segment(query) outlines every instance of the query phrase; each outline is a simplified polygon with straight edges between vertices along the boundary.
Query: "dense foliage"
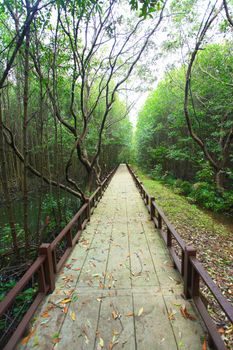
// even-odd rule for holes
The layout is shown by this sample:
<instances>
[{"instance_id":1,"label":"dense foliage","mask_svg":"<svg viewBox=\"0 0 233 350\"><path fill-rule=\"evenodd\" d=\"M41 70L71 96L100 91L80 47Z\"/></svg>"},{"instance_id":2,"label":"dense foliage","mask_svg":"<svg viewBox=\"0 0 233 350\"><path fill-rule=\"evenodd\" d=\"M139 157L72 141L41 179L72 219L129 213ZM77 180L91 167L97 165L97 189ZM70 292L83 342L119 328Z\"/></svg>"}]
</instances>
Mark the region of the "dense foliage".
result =
<instances>
[{"instance_id":1,"label":"dense foliage","mask_svg":"<svg viewBox=\"0 0 233 350\"><path fill-rule=\"evenodd\" d=\"M185 75L185 67L176 68L169 71L148 98L139 115L136 135L138 164L157 178L165 180L173 186L179 187L180 191L208 208L218 211L224 210L228 211L232 210L233 202L232 182L233 178L233 148L231 143L225 151L224 146L233 125L232 88L232 73L233 59L231 42L227 42L223 45L216 44L207 46L204 50L199 53L192 75L192 97L190 101L190 107L192 122L198 135L204 140L210 150L213 157L220 161L224 158L223 185L227 191L220 192L216 186L216 172L208 161L203 153L189 134L184 116L183 108Z\"/></svg>"}]
</instances>

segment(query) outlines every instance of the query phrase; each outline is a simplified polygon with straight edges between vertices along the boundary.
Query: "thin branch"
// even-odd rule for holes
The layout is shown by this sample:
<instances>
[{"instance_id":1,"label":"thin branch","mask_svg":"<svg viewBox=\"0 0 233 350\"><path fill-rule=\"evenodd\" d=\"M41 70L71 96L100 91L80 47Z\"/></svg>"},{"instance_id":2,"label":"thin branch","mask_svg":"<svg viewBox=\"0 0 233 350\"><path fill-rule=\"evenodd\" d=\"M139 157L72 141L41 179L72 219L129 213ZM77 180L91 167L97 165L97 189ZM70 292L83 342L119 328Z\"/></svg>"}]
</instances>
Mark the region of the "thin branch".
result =
<instances>
[{"instance_id":1,"label":"thin branch","mask_svg":"<svg viewBox=\"0 0 233 350\"><path fill-rule=\"evenodd\" d=\"M223 0L223 3L227 19L231 26L233 27L233 21L230 15L228 7L227 2L226 0Z\"/></svg>"}]
</instances>

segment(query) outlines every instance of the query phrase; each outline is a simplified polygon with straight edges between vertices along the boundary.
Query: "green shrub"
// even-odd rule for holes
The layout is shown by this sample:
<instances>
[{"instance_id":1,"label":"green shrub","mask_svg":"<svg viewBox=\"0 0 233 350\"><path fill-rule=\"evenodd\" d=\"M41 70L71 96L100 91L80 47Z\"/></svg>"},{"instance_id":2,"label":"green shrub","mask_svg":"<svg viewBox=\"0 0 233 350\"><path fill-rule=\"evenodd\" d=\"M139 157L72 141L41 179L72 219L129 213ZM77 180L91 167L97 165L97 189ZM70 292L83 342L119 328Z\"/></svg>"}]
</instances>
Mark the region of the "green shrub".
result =
<instances>
[{"instance_id":1,"label":"green shrub","mask_svg":"<svg viewBox=\"0 0 233 350\"><path fill-rule=\"evenodd\" d=\"M202 163L202 169L196 172L196 176L195 176L197 181L204 182L213 183L214 175L213 169L212 169L208 163L204 163L203 165Z\"/></svg>"},{"instance_id":2,"label":"green shrub","mask_svg":"<svg viewBox=\"0 0 233 350\"><path fill-rule=\"evenodd\" d=\"M170 172L166 172L162 177L162 181L163 181L170 187L174 188L176 183L176 180L174 176Z\"/></svg>"},{"instance_id":3,"label":"green shrub","mask_svg":"<svg viewBox=\"0 0 233 350\"><path fill-rule=\"evenodd\" d=\"M150 174L149 174L152 178L153 179L161 180L161 179L163 175L163 169L161 164L157 164L153 170L152 170Z\"/></svg>"},{"instance_id":4,"label":"green shrub","mask_svg":"<svg viewBox=\"0 0 233 350\"><path fill-rule=\"evenodd\" d=\"M233 213L233 190L229 191L227 191L223 193L224 205L224 209L228 211Z\"/></svg>"},{"instance_id":5,"label":"green shrub","mask_svg":"<svg viewBox=\"0 0 233 350\"><path fill-rule=\"evenodd\" d=\"M220 212L232 210L233 206L233 191L229 191L222 194L218 192L217 188L213 185L207 182L198 182L193 185L193 189L190 195L194 198L196 202L200 204L204 207L208 209L210 209L216 212Z\"/></svg>"},{"instance_id":6,"label":"green shrub","mask_svg":"<svg viewBox=\"0 0 233 350\"><path fill-rule=\"evenodd\" d=\"M192 191L192 184L190 182L181 180L182 179L177 179L175 185L180 190L179 192L184 195L189 195Z\"/></svg>"},{"instance_id":7,"label":"green shrub","mask_svg":"<svg viewBox=\"0 0 233 350\"><path fill-rule=\"evenodd\" d=\"M12 238L10 225L9 224L5 224L4 226L0 228L1 230L1 240L0 255L2 252L3 254L7 246L11 247L12 243ZM24 238L24 229L17 223L16 222L15 226L17 237L19 241L23 240Z\"/></svg>"}]
</instances>

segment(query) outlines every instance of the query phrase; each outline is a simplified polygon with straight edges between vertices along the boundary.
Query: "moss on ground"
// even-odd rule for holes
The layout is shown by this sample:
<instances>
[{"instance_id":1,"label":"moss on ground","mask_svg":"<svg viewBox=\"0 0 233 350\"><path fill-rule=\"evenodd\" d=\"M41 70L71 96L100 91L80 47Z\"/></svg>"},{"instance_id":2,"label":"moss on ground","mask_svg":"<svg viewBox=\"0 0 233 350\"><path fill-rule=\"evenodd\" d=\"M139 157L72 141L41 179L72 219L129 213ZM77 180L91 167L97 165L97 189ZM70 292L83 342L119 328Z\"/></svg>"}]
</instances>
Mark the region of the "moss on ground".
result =
<instances>
[{"instance_id":1,"label":"moss on ground","mask_svg":"<svg viewBox=\"0 0 233 350\"><path fill-rule=\"evenodd\" d=\"M201 231L214 233L226 236L232 235L230 231L227 227L213 219L208 213L206 213L200 208L196 205L189 202L184 196L177 194L170 188L156 180L151 179L141 171L137 169L137 173L144 184L149 193L155 197L156 201L170 221L173 223L184 223L185 226L188 225L195 229L201 230Z\"/></svg>"}]
</instances>

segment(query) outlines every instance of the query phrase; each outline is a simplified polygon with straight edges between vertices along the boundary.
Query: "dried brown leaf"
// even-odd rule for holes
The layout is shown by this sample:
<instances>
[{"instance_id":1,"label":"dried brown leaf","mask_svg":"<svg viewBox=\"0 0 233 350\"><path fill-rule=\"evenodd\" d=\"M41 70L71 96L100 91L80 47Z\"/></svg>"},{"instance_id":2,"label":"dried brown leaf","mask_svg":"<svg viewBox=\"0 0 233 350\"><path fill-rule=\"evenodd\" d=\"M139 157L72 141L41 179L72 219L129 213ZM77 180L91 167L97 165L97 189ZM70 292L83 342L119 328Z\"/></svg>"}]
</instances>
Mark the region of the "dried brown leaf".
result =
<instances>
[{"instance_id":1,"label":"dried brown leaf","mask_svg":"<svg viewBox=\"0 0 233 350\"><path fill-rule=\"evenodd\" d=\"M29 332L29 334L25 337L22 339L21 343L24 345L26 345L30 339L34 334L36 330L36 328L32 328Z\"/></svg>"}]
</instances>

